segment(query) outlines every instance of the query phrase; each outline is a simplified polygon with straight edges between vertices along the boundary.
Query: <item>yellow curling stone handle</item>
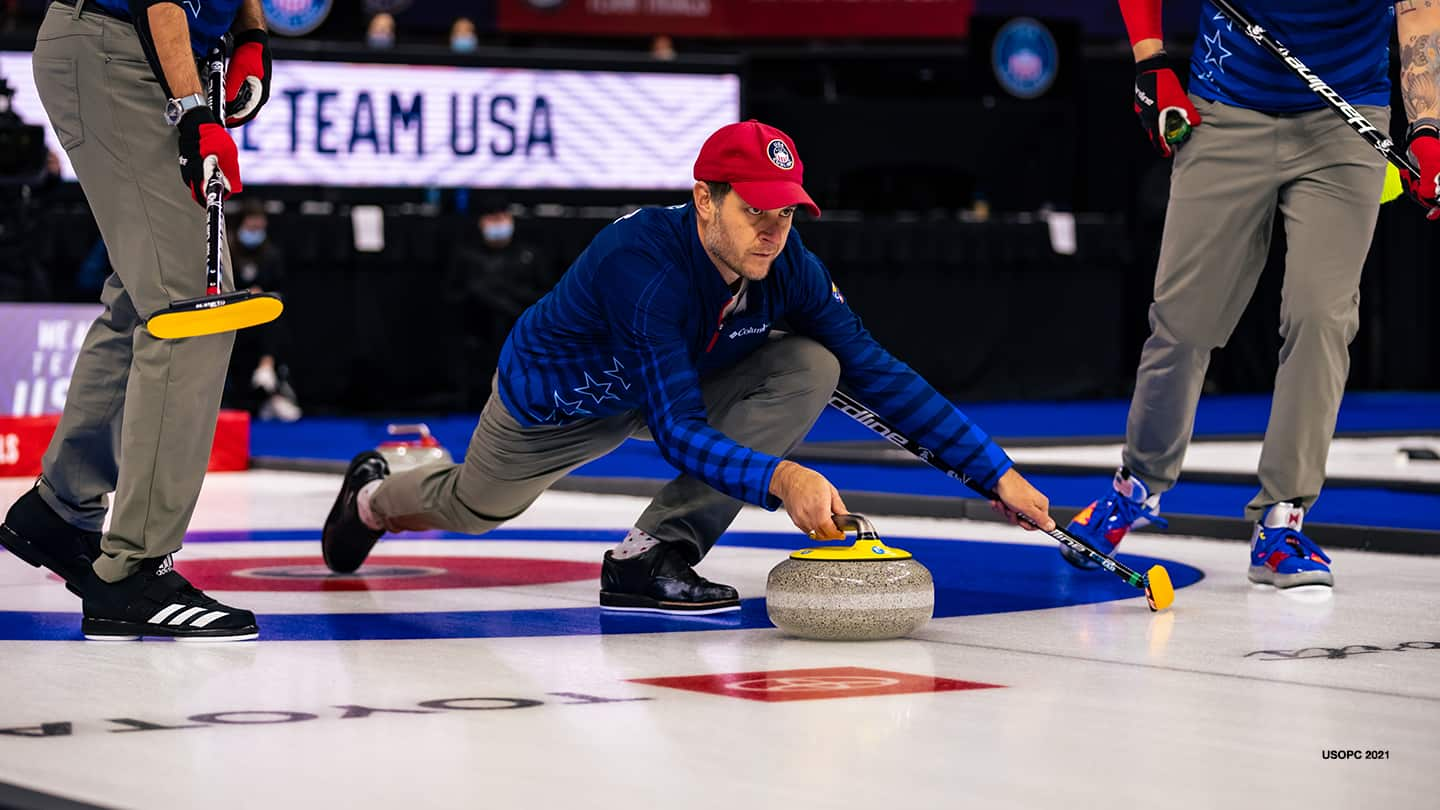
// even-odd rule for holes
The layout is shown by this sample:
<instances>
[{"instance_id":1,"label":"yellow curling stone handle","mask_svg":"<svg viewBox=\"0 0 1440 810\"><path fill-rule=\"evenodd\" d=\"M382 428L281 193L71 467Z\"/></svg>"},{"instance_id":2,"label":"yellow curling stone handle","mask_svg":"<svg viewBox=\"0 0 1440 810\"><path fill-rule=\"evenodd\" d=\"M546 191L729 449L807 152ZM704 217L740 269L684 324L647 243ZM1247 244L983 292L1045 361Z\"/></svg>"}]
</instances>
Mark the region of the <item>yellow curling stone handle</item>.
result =
<instances>
[{"instance_id":1,"label":"yellow curling stone handle","mask_svg":"<svg viewBox=\"0 0 1440 810\"><path fill-rule=\"evenodd\" d=\"M843 531L855 531L857 538L856 542L849 546L840 545L802 549L792 553L789 559L802 560L841 561L884 560L905 560L914 557L910 552L888 546L882 541L869 520L859 514L834 514L831 520Z\"/></svg>"}]
</instances>

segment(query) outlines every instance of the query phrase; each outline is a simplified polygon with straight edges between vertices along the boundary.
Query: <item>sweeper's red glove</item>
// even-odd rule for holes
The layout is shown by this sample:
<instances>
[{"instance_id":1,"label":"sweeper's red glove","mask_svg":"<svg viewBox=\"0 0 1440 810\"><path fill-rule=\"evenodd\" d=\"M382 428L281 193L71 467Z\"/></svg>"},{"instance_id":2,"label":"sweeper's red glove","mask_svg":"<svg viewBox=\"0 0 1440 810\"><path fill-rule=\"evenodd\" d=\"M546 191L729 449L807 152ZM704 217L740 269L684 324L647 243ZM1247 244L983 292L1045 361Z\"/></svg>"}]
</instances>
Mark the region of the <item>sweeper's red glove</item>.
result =
<instances>
[{"instance_id":1,"label":"sweeper's red glove","mask_svg":"<svg viewBox=\"0 0 1440 810\"><path fill-rule=\"evenodd\" d=\"M235 35L235 52L230 60L226 75L225 100L225 126L230 127L240 126L251 121L269 98L272 70L272 65L267 32L259 29L254 29Z\"/></svg>"},{"instance_id":2,"label":"sweeper's red glove","mask_svg":"<svg viewBox=\"0 0 1440 810\"><path fill-rule=\"evenodd\" d=\"M1435 128L1413 129L1408 138L1408 152L1420 171L1418 177L1405 170L1400 170L1401 180L1412 200L1426 209L1428 220L1440 220L1440 174L1440 141Z\"/></svg>"},{"instance_id":3,"label":"sweeper's red glove","mask_svg":"<svg viewBox=\"0 0 1440 810\"><path fill-rule=\"evenodd\" d=\"M1202 118L1182 88L1175 73L1168 65L1167 57L1161 53L1136 63L1136 76L1134 88L1134 109L1152 144L1163 157L1173 156L1173 148L1188 139L1191 129L1200 124Z\"/></svg>"},{"instance_id":4,"label":"sweeper's red glove","mask_svg":"<svg viewBox=\"0 0 1440 810\"><path fill-rule=\"evenodd\" d=\"M206 181L217 169L220 173L226 189L225 198L242 190L238 161L238 151L228 132L216 120L212 112L207 107L197 107L187 112L179 121L179 160L182 179L191 190L192 198L204 206Z\"/></svg>"}]
</instances>

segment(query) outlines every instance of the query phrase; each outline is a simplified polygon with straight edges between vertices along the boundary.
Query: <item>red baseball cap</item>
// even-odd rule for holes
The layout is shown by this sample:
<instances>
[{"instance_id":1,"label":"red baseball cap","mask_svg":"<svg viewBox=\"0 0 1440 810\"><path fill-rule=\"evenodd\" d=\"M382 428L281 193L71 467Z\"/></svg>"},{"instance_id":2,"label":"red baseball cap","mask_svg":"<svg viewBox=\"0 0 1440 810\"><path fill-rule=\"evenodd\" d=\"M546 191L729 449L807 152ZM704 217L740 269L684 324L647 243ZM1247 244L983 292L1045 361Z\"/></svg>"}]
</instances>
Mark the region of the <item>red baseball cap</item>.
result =
<instances>
[{"instance_id":1,"label":"red baseball cap","mask_svg":"<svg viewBox=\"0 0 1440 810\"><path fill-rule=\"evenodd\" d=\"M765 210L802 206L818 217L821 211L802 187L803 167L791 138L780 130L752 119L745 122L726 125L712 134L703 145L694 166L695 180L728 183L747 204Z\"/></svg>"}]
</instances>

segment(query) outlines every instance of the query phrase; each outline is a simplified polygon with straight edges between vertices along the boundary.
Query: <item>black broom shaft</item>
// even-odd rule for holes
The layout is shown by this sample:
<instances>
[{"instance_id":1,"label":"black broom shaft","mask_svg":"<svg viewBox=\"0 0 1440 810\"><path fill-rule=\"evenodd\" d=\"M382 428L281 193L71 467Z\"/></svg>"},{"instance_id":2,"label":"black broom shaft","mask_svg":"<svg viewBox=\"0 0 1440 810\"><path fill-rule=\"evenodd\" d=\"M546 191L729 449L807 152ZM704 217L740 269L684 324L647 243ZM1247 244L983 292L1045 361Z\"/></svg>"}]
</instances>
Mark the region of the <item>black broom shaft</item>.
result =
<instances>
[{"instance_id":1,"label":"black broom shaft","mask_svg":"<svg viewBox=\"0 0 1440 810\"><path fill-rule=\"evenodd\" d=\"M207 295L220 294L222 277L221 260L222 245L225 238L225 224L223 207L224 183L218 171L206 182L204 191L206 210L206 261ZM224 78L225 60L223 46L216 46L205 59L207 102L216 119L223 127L224 117Z\"/></svg>"},{"instance_id":2,"label":"black broom shaft","mask_svg":"<svg viewBox=\"0 0 1440 810\"><path fill-rule=\"evenodd\" d=\"M998 495L938 458L933 452L920 446L850 395L838 389L831 395L830 404L892 443L906 450L935 469L962 483L987 500L999 501ZM1046 533L1070 548L1083 554L1136 587L1145 587L1144 576L1110 557L1090 547L1058 527ZM1039 528L1027 515L1019 514L1020 519L1032 526Z\"/></svg>"},{"instance_id":3,"label":"black broom shaft","mask_svg":"<svg viewBox=\"0 0 1440 810\"><path fill-rule=\"evenodd\" d=\"M1363 137L1392 164L1418 177L1420 172L1405 153L1396 151L1388 133L1381 131L1327 83L1321 79L1286 47L1260 26L1256 24L1228 0L1212 0L1215 6L1237 24L1245 35L1283 63L1291 73L1301 80L1356 132Z\"/></svg>"}]
</instances>

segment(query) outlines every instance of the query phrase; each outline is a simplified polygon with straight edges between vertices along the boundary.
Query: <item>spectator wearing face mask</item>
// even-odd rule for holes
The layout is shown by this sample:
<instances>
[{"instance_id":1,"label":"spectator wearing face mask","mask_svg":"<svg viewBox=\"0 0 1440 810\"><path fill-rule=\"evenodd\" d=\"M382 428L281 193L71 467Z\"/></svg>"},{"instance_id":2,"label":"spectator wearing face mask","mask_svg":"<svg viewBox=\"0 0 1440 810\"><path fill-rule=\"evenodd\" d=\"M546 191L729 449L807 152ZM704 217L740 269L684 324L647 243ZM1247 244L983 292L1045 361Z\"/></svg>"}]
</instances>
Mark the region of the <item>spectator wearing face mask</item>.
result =
<instances>
[{"instance_id":1,"label":"spectator wearing face mask","mask_svg":"<svg viewBox=\"0 0 1440 810\"><path fill-rule=\"evenodd\" d=\"M450 304L464 316L455 318L461 332L456 368L463 370L458 380L463 407L480 404L489 393L491 379L505 338L520 313L546 293L556 280L555 268L549 256L537 245L515 235L516 220L504 200L492 196L481 200L476 227L463 239L452 255L445 288L450 294Z\"/></svg>"},{"instance_id":2,"label":"spectator wearing face mask","mask_svg":"<svg viewBox=\"0 0 1440 810\"><path fill-rule=\"evenodd\" d=\"M260 326L237 332L227 386L228 405L250 410L262 420L296 421L302 415L284 360L289 344L289 334L281 319ZM244 209L238 227L232 231L231 254L237 288L247 288L255 292L283 292L286 274L283 252L269 239L267 215L261 205L251 204Z\"/></svg>"},{"instance_id":3,"label":"spectator wearing face mask","mask_svg":"<svg viewBox=\"0 0 1440 810\"><path fill-rule=\"evenodd\" d=\"M478 39L473 21L465 17L459 17L453 22L450 34L450 47L453 53L466 54L475 52L478 46Z\"/></svg>"},{"instance_id":4,"label":"spectator wearing face mask","mask_svg":"<svg viewBox=\"0 0 1440 810\"><path fill-rule=\"evenodd\" d=\"M373 16L367 26L366 43L369 48L379 50L391 49L395 44L396 39L395 22L394 18L391 14L382 12Z\"/></svg>"}]
</instances>

